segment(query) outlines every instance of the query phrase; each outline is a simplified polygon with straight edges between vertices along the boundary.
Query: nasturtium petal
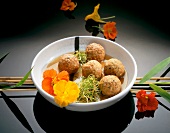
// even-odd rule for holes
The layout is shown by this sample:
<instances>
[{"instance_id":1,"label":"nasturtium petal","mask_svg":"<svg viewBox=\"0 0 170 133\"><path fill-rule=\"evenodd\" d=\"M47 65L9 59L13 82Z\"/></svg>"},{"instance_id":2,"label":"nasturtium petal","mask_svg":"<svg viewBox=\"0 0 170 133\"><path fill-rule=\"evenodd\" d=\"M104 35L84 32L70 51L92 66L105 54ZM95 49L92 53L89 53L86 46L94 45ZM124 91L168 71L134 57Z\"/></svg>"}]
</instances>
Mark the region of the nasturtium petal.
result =
<instances>
[{"instance_id":1,"label":"nasturtium petal","mask_svg":"<svg viewBox=\"0 0 170 133\"><path fill-rule=\"evenodd\" d=\"M60 8L60 10L67 11L68 10L73 11L77 5L77 3L75 3L70 0L63 0L62 4Z\"/></svg>"},{"instance_id":2,"label":"nasturtium petal","mask_svg":"<svg viewBox=\"0 0 170 133\"><path fill-rule=\"evenodd\" d=\"M53 89L52 78L47 77L43 79L42 82L42 86L43 90L44 90L48 93L52 95L54 95Z\"/></svg>"},{"instance_id":3,"label":"nasturtium petal","mask_svg":"<svg viewBox=\"0 0 170 133\"><path fill-rule=\"evenodd\" d=\"M53 78L57 76L57 71L54 69L48 69L44 71L43 74L43 78L48 78L46 77Z\"/></svg>"}]
</instances>

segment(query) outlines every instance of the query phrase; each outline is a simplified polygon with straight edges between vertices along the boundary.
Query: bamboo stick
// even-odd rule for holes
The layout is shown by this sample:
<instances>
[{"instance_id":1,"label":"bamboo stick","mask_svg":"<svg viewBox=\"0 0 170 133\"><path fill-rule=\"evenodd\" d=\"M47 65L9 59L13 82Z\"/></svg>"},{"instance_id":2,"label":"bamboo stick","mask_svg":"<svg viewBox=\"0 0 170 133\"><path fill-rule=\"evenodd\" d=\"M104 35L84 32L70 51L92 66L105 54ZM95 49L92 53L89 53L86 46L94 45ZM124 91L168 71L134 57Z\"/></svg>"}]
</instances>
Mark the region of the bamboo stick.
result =
<instances>
[{"instance_id":1,"label":"bamboo stick","mask_svg":"<svg viewBox=\"0 0 170 133\"><path fill-rule=\"evenodd\" d=\"M159 80L157 79L164 80L170 80L170 77L153 77L149 80ZM140 80L144 77L137 77L136 80Z\"/></svg>"},{"instance_id":2,"label":"bamboo stick","mask_svg":"<svg viewBox=\"0 0 170 133\"><path fill-rule=\"evenodd\" d=\"M28 88L24 89L26 88L22 88L20 89L0 89L0 91L4 91L2 92L7 91L15 91L13 92L18 91L37 91L37 89L35 88ZM141 90L139 89L131 89L131 91L130 89L131 93L136 93ZM156 92L153 90L144 90L147 92ZM167 92L170 92L170 90L167 90Z\"/></svg>"},{"instance_id":3,"label":"bamboo stick","mask_svg":"<svg viewBox=\"0 0 170 133\"><path fill-rule=\"evenodd\" d=\"M0 91L30 91L37 90L35 86L34 88L34 84L31 78L32 77L28 77L26 81L22 84L24 85L20 87L22 88L5 89L0 89ZM0 77L0 85L1 83L10 85L12 84L16 84L16 83L20 82L20 79L21 81L23 77ZM142 84L138 84L140 83L137 81L134 84L135 87L139 87L138 86L141 88L141 87L147 85L145 86L149 86L149 84L154 83L156 82L148 81ZM170 80L170 77L153 77L149 80ZM131 92L135 93L139 91L140 89L137 89L133 88L132 87ZM149 89L145 89L144 87L142 88L148 92L152 92L155 90ZM137 77L136 80L141 80L143 78L141 77ZM163 86L167 87L166 86L170 87L168 86L170 86L170 84L167 84ZM170 91L168 87L167 91L170 92ZM31 87L30 84L31 85L33 85L32 89ZM25 85L26 85L26 87L22 87Z\"/></svg>"},{"instance_id":4,"label":"bamboo stick","mask_svg":"<svg viewBox=\"0 0 170 133\"><path fill-rule=\"evenodd\" d=\"M14 80L20 80L24 77L0 77L0 80L11 80L9 79ZM156 79L165 80L170 80L170 77L153 77L149 80L158 80ZM144 77L137 77L136 80L140 80ZM27 80L32 80L31 76L30 78L29 76Z\"/></svg>"},{"instance_id":5,"label":"bamboo stick","mask_svg":"<svg viewBox=\"0 0 170 133\"><path fill-rule=\"evenodd\" d=\"M142 89L132 89L130 90L132 93L136 93ZM147 92L156 92L153 90L147 90L143 89ZM170 92L170 90L167 90L165 91Z\"/></svg>"},{"instance_id":6,"label":"bamboo stick","mask_svg":"<svg viewBox=\"0 0 170 133\"><path fill-rule=\"evenodd\" d=\"M0 79L4 80L3 79L5 80L6 78L8 80L9 79L16 80L20 80L24 77L0 77ZM31 80L31 77L26 78L29 80Z\"/></svg>"},{"instance_id":7,"label":"bamboo stick","mask_svg":"<svg viewBox=\"0 0 170 133\"><path fill-rule=\"evenodd\" d=\"M24 89L26 88L22 89L23 88L19 89L0 89L0 92L4 92L7 91L5 92L10 91L10 92L13 91L11 92L22 91L37 91L37 89L35 88L28 88Z\"/></svg>"},{"instance_id":8,"label":"bamboo stick","mask_svg":"<svg viewBox=\"0 0 170 133\"><path fill-rule=\"evenodd\" d=\"M0 82L8 81L6 82L10 81L15 82L16 80L16 82L21 80L23 77L0 77ZM159 80L157 79L164 80L170 80L170 77L153 77L149 80ZM27 81L32 81L31 77L29 77L28 76ZM141 77L137 77L136 80L140 80L143 78Z\"/></svg>"},{"instance_id":9,"label":"bamboo stick","mask_svg":"<svg viewBox=\"0 0 170 133\"><path fill-rule=\"evenodd\" d=\"M17 83L21 81L19 80L1 80L0 78L0 82L7 83ZM33 81L31 80L27 80L23 83L26 84L33 84Z\"/></svg>"},{"instance_id":10,"label":"bamboo stick","mask_svg":"<svg viewBox=\"0 0 170 133\"><path fill-rule=\"evenodd\" d=\"M149 84L156 83L154 84L158 83L156 84L162 84L158 82L154 82L148 81L144 83L142 83L142 84L146 85L144 84ZM137 84L141 85L141 83L137 82L133 83L136 84ZM165 85L170 85L170 80L168 84Z\"/></svg>"}]
</instances>

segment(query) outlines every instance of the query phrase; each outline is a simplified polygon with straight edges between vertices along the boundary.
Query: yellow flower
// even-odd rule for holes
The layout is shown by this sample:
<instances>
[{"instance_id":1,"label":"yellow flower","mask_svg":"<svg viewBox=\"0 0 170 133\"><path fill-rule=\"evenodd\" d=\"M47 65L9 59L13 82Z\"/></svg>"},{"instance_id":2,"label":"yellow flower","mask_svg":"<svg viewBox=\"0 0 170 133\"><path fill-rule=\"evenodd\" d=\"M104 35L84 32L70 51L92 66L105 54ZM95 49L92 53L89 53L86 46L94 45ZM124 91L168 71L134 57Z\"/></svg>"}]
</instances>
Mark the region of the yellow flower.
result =
<instances>
[{"instance_id":1,"label":"yellow flower","mask_svg":"<svg viewBox=\"0 0 170 133\"><path fill-rule=\"evenodd\" d=\"M106 23L106 22L102 20L107 19L115 17L115 16L110 17L106 18L102 18L104 19L100 18L100 16L98 12L100 5L99 3L98 5L94 7L94 9L93 13L88 15L85 17L85 21L89 20L90 19L95 20L93 21L101 23Z\"/></svg>"},{"instance_id":2,"label":"yellow flower","mask_svg":"<svg viewBox=\"0 0 170 133\"><path fill-rule=\"evenodd\" d=\"M57 82L53 87L55 96L54 97L55 102L61 107L65 107L69 105L71 103L75 102L79 96L79 93L80 91L77 84L76 83L72 81L61 80Z\"/></svg>"},{"instance_id":3,"label":"yellow flower","mask_svg":"<svg viewBox=\"0 0 170 133\"><path fill-rule=\"evenodd\" d=\"M98 5L94 7L94 10L92 14L88 15L85 17L85 21L89 20L87 19L92 19L97 22L106 23L100 19L100 14L99 16L98 11L100 4L98 4Z\"/></svg>"}]
</instances>

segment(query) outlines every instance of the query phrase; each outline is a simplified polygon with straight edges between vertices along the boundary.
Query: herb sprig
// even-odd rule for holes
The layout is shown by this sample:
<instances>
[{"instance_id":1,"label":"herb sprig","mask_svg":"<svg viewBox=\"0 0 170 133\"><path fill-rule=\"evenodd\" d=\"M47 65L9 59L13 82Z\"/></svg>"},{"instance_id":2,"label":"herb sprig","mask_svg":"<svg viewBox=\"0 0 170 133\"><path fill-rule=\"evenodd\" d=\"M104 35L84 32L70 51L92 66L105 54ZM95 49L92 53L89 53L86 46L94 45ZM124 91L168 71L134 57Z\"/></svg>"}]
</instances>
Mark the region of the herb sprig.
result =
<instances>
[{"instance_id":1,"label":"herb sprig","mask_svg":"<svg viewBox=\"0 0 170 133\"><path fill-rule=\"evenodd\" d=\"M99 82L95 77L95 76L91 74L91 76L90 74L87 78L83 77L82 76L82 80L78 83L80 91L79 96L77 101L80 102L86 103L90 102L94 102L99 101L99 97L100 99L99 95L101 94L101 91L98 86Z\"/></svg>"},{"instance_id":2,"label":"herb sprig","mask_svg":"<svg viewBox=\"0 0 170 133\"><path fill-rule=\"evenodd\" d=\"M82 52L78 51L75 51L74 55L77 57L81 65L85 63L86 63L87 59L87 56L85 52L81 51Z\"/></svg>"}]
</instances>

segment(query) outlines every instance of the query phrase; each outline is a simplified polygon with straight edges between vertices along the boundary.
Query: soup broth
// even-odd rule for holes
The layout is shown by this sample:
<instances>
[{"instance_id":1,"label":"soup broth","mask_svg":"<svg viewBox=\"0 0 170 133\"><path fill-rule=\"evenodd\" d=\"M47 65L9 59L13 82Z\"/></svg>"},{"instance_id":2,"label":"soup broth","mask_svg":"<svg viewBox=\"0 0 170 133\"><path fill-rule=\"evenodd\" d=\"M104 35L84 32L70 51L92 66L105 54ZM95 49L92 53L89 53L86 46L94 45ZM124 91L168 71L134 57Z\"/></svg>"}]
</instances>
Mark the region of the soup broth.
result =
<instances>
[{"instance_id":1,"label":"soup broth","mask_svg":"<svg viewBox=\"0 0 170 133\"><path fill-rule=\"evenodd\" d=\"M58 64L60 60L62 55L60 56L55 58L50 62L48 63L46 68L45 69L45 70L50 69L55 69L59 74ZM78 71L72 75L70 75L70 79L71 81L80 82L82 76L81 69L81 64L80 67ZM125 73L123 77L119 78L120 80L122 85L121 90L122 91L126 88L127 84L127 73L125 70ZM115 58L111 56L106 54L105 59L103 62L101 62L102 67L104 68L104 61L112 58ZM110 97L106 96L105 96L101 94L100 96L100 100L103 100ZM69 54L74 54L74 52L70 52ZM103 75L104 77L104 74Z\"/></svg>"}]
</instances>

